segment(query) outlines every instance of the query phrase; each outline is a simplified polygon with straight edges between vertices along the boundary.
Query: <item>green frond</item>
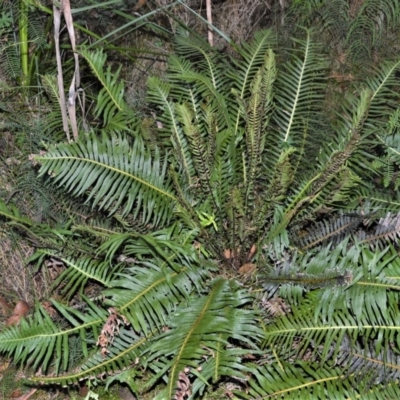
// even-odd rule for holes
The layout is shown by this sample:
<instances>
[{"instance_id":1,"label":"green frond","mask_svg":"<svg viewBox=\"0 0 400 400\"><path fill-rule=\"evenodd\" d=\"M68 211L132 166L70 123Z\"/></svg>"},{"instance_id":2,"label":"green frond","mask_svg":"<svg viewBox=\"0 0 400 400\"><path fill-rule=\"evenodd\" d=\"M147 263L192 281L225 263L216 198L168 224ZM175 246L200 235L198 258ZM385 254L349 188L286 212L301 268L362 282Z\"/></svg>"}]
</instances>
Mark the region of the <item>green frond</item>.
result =
<instances>
[{"instance_id":1,"label":"green frond","mask_svg":"<svg viewBox=\"0 0 400 400\"><path fill-rule=\"evenodd\" d=\"M1 198L0 200L0 217L4 219L9 220L18 224L26 225L30 226L33 225L33 221L26 217L21 216L21 215L18 209L12 203L8 205Z\"/></svg>"},{"instance_id":2,"label":"green frond","mask_svg":"<svg viewBox=\"0 0 400 400\"><path fill-rule=\"evenodd\" d=\"M196 58L196 69L201 70L202 74L210 79L211 85L215 90L219 90L220 85L223 84L221 71L222 71L218 54L212 47L210 47L206 41L202 39L193 37L189 39L182 36L177 36L175 47L178 54L184 55L184 57L189 59Z\"/></svg>"},{"instance_id":3,"label":"green frond","mask_svg":"<svg viewBox=\"0 0 400 400\"><path fill-rule=\"evenodd\" d=\"M385 343L386 347L391 340L397 340L398 332L400 328L399 324L394 324L391 319L389 323L380 325L372 324L361 324L353 317L348 312L345 316L341 313L334 313L328 321L320 317L312 319L309 318L309 308L314 308L315 304L307 303L309 304L302 304L301 308L292 308L292 313L288 316L282 317L276 320L273 326L266 328L265 335L265 344L268 349L279 348L279 351L288 352L293 346L295 340L298 344L296 351L300 357L310 348L314 355L317 350L325 361L330 353L336 354L340 349L340 344L343 340L343 336L347 335L353 346L361 336L366 340L379 339L379 344Z\"/></svg>"},{"instance_id":4,"label":"green frond","mask_svg":"<svg viewBox=\"0 0 400 400\"><path fill-rule=\"evenodd\" d=\"M69 259L62 257L57 257L63 262L66 267L66 270L62 272L54 282L53 284L56 288L61 282L66 282L62 289L63 295L68 298L75 294L78 289L82 292L82 290L85 286L88 280L91 280L105 287L109 287L111 278L113 271L108 262L101 262L95 261L89 258L77 260Z\"/></svg>"},{"instance_id":5,"label":"green frond","mask_svg":"<svg viewBox=\"0 0 400 400\"><path fill-rule=\"evenodd\" d=\"M391 107L397 107L396 99L398 100L399 96L397 92L394 90L398 85L396 74L400 67L400 60L393 62L387 62L383 63L375 71L375 75L368 79L366 83L371 92L370 108L369 115L371 121L373 118L375 123L379 122L376 117L388 116L392 112ZM367 122L371 122L368 119Z\"/></svg>"},{"instance_id":6,"label":"green frond","mask_svg":"<svg viewBox=\"0 0 400 400\"><path fill-rule=\"evenodd\" d=\"M388 212L385 217L379 219L373 230L365 231L367 230L360 231L357 235L357 239L361 244L368 243L372 247L380 248L385 247L390 243L396 243L398 238L400 237L400 213L395 214Z\"/></svg>"},{"instance_id":7,"label":"green frond","mask_svg":"<svg viewBox=\"0 0 400 400\"><path fill-rule=\"evenodd\" d=\"M275 144L282 148L282 147L298 143L303 135L303 128L304 120L312 118L310 113L310 109L316 110L323 97L321 77L325 66L319 52L319 45L312 41L310 33L308 32L305 40L295 40L294 43L298 46L299 50L298 54L293 54L292 59L285 64L276 81L276 92L275 97L277 102L276 111L274 118L276 126L278 130L279 142Z\"/></svg>"},{"instance_id":8,"label":"green frond","mask_svg":"<svg viewBox=\"0 0 400 400\"><path fill-rule=\"evenodd\" d=\"M188 141L184 134L176 113L175 105L170 98L171 85L161 81L159 78L153 77L148 80L148 97L150 101L160 107L162 114L158 117L162 125L160 132L165 134L168 140L171 140L176 156L178 162L177 169L180 170L189 186L193 185L195 173L192 159L190 153Z\"/></svg>"},{"instance_id":9,"label":"green frond","mask_svg":"<svg viewBox=\"0 0 400 400\"><path fill-rule=\"evenodd\" d=\"M80 336L83 353L88 356L87 341L88 336L92 330L92 335L98 330L98 326L106 319L106 311L98 308L90 308L84 313L53 301L54 308L67 320L71 327L63 330L54 323L47 312L41 307L37 310L32 318L26 321L22 319L20 327L11 327L0 333L0 351L14 357L15 361L24 364L32 364L33 368L41 367L44 374L48 372L51 365L55 362L54 371L57 374L69 368L69 355L70 351L68 339L72 335Z\"/></svg>"},{"instance_id":10,"label":"green frond","mask_svg":"<svg viewBox=\"0 0 400 400\"><path fill-rule=\"evenodd\" d=\"M346 377L346 371L338 367L327 366L323 367L319 364L299 361L294 364L279 359L270 365L256 369L254 373L255 379L250 381L250 388L248 394L237 391L234 393L241 398L250 400L253 399L260 399L278 398L287 400L294 399L312 398L318 400L325 400L330 393L339 398L345 399L356 398L358 394L354 380L352 376Z\"/></svg>"},{"instance_id":11,"label":"green frond","mask_svg":"<svg viewBox=\"0 0 400 400\"><path fill-rule=\"evenodd\" d=\"M110 284L110 289L105 290L103 293L109 304L116 308L128 319L135 331L148 333L156 329L161 330L167 323L169 316L183 299L187 299L196 286L201 286L201 282L207 277L207 270L202 274L196 274L187 267L184 267L177 271L165 266L162 268L149 262L142 262L140 266L128 268L124 271L117 274Z\"/></svg>"},{"instance_id":12,"label":"green frond","mask_svg":"<svg viewBox=\"0 0 400 400\"><path fill-rule=\"evenodd\" d=\"M369 390L362 394L362 398L368 400L384 400L393 398L397 398L400 394L400 389L396 381L388 383L385 382L375 386L369 389ZM356 398L356 396L353 397Z\"/></svg>"},{"instance_id":13,"label":"green frond","mask_svg":"<svg viewBox=\"0 0 400 400\"><path fill-rule=\"evenodd\" d=\"M226 334L225 336L221 335L221 341L215 344L215 349L211 351L211 356L207 358L205 362L201 364L201 371L195 374L201 379L196 379L193 385L193 396L202 395L205 391L205 386L204 382L209 382L216 383L222 378L231 376L240 379L247 380L247 374L251 373L251 368L243 363L243 359L250 354L249 350L235 347L225 348L224 343L227 339Z\"/></svg>"},{"instance_id":14,"label":"green frond","mask_svg":"<svg viewBox=\"0 0 400 400\"><path fill-rule=\"evenodd\" d=\"M240 54L242 58L240 61L234 61L235 65L235 72L231 71L230 70L229 75L232 79L233 87L237 91L239 98L244 99L248 97L250 93L250 85L258 71L265 61L265 55L272 47L276 42L276 39L271 29L266 31L262 31L256 32L253 41L249 43L243 43L240 49Z\"/></svg>"},{"instance_id":15,"label":"green frond","mask_svg":"<svg viewBox=\"0 0 400 400\"><path fill-rule=\"evenodd\" d=\"M50 100L50 104L53 106L49 114L46 119L46 131L56 135L58 132L63 131L63 124L61 112L60 107L60 101L59 90L57 81L57 77L54 75L46 74L41 77L41 82L46 93Z\"/></svg>"},{"instance_id":16,"label":"green frond","mask_svg":"<svg viewBox=\"0 0 400 400\"><path fill-rule=\"evenodd\" d=\"M176 111L180 122L181 122L183 131L189 143L190 148L193 161L195 165L197 176L199 179L203 190L207 195L210 191L209 179L210 175L210 162L207 145L201 136L198 124L191 122L195 119L193 112L186 103L175 105Z\"/></svg>"},{"instance_id":17,"label":"green frond","mask_svg":"<svg viewBox=\"0 0 400 400\"><path fill-rule=\"evenodd\" d=\"M18 47L15 43L6 41L1 44L0 49L0 65L2 69L9 78L14 79L19 79L21 75L21 66L20 59L18 51Z\"/></svg>"},{"instance_id":18,"label":"green frond","mask_svg":"<svg viewBox=\"0 0 400 400\"><path fill-rule=\"evenodd\" d=\"M107 56L102 50L91 52L85 49L81 49L80 53L87 61L92 71L99 80L103 87L100 91L97 99L95 112L97 118L102 118L104 122L104 128L116 132L120 132L127 129L128 125L135 123L136 118L134 114L128 107L124 99L124 83L119 79L119 75L121 67L116 72L112 72L109 66L105 72L104 67Z\"/></svg>"},{"instance_id":19,"label":"green frond","mask_svg":"<svg viewBox=\"0 0 400 400\"><path fill-rule=\"evenodd\" d=\"M43 87L46 91L46 92L49 97L54 103L59 104L60 99L58 86L57 83L57 77L54 75L47 74L42 76L42 83Z\"/></svg>"},{"instance_id":20,"label":"green frond","mask_svg":"<svg viewBox=\"0 0 400 400\"><path fill-rule=\"evenodd\" d=\"M30 15L28 27L28 36L35 46L40 49L43 50L47 44L47 39L44 25L40 17L39 12L35 10L35 12Z\"/></svg>"},{"instance_id":21,"label":"green frond","mask_svg":"<svg viewBox=\"0 0 400 400\"><path fill-rule=\"evenodd\" d=\"M169 330L162 335L150 348L149 362L157 359L165 365L155 377L159 376L169 370L168 386L163 394L164 398L172 398L175 391L179 373L186 367L199 368L208 355L212 357L220 357L214 353L219 350L223 355L227 345L226 338L241 340L249 346L254 347L259 337L260 331L256 326L254 318L255 316L252 312L241 309L243 305L251 301L250 297L242 291L237 290L232 283L219 278L213 285L207 296L198 297L190 302L189 306L178 309L169 323ZM224 375L224 367L221 363L219 374Z\"/></svg>"},{"instance_id":22,"label":"green frond","mask_svg":"<svg viewBox=\"0 0 400 400\"><path fill-rule=\"evenodd\" d=\"M398 329L391 325L395 325L399 319L399 312L387 305L396 302L398 298L399 284L396 278L386 275L385 268L393 268L388 266L393 262L394 257L384 257L385 251L378 254L369 254L365 250L361 255L363 263L363 271L359 271L354 267L349 269L353 277L351 285L345 290L339 288L329 289L322 293L320 299L320 304L315 310L316 315L321 315L322 318L330 319L329 315L341 314L343 319L349 315L353 315L359 325L386 326L390 329ZM381 346L388 337L383 340L381 336L376 346Z\"/></svg>"},{"instance_id":23,"label":"green frond","mask_svg":"<svg viewBox=\"0 0 400 400\"><path fill-rule=\"evenodd\" d=\"M266 54L264 63L255 76L251 84L251 95L249 99L245 117L246 121L245 140L246 138L246 150L245 157L247 165L245 171L244 182L246 185L246 201L249 202L254 188L254 181L256 177L260 178L261 166L261 156L263 152L267 138L266 130L273 110L273 86L276 76L275 56L271 49Z\"/></svg>"},{"instance_id":24,"label":"green frond","mask_svg":"<svg viewBox=\"0 0 400 400\"><path fill-rule=\"evenodd\" d=\"M155 224L161 224L170 219L176 200L175 196L171 193L166 175L166 160L162 163L157 150L153 157L145 149L143 143L138 137L131 147L126 139L114 137L110 139L105 138L101 140L91 137L86 140L71 144L61 144L51 147L47 153L35 156L35 160L41 164L40 174L49 173L57 184L63 187L74 196L88 194L87 201L92 200L93 207L98 206L115 214L119 206L123 207L122 215L126 215L134 209L133 214L134 218L140 217L145 223L151 220Z\"/></svg>"},{"instance_id":25,"label":"green frond","mask_svg":"<svg viewBox=\"0 0 400 400\"><path fill-rule=\"evenodd\" d=\"M357 342L359 337L374 341L374 347L378 352L392 340L398 341L400 315L398 309L387 305L398 303L400 288L397 277L399 273L399 263L394 252L387 254L386 250L376 254L364 248L342 246L333 252L327 249L313 258L299 257L296 262L298 266L293 272L297 271L300 281L310 273L322 272L331 269L332 273L342 278L333 285L326 285L324 290L314 290L300 296L298 306L293 306L290 313L274 321L275 324L265 327L265 340L266 348L275 348L282 352L290 351L296 340L296 351L300 356L309 350L315 356L316 352L324 358L330 351L336 355L341 349L342 339L345 334L353 347ZM280 290L279 295L291 299L287 293L287 290Z\"/></svg>"},{"instance_id":26,"label":"green frond","mask_svg":"<svg viewBox=\"0 0 400 400\"><path fill-rule=\"evenodd\" d=\"M138 358L145 348L148 338L138 336L130 330L119 328L112 341L112 344L108 346L106 354L97 351L89 356L83 363L77 366L70 372L58 375L34 376L29 380L34 383L45 384L55 384L64 386L75 384L84 379L93 379L104 378L104 370L111 374L119 372L127 368L131 368L137 362Z\"/></svg>"}]
</instances>

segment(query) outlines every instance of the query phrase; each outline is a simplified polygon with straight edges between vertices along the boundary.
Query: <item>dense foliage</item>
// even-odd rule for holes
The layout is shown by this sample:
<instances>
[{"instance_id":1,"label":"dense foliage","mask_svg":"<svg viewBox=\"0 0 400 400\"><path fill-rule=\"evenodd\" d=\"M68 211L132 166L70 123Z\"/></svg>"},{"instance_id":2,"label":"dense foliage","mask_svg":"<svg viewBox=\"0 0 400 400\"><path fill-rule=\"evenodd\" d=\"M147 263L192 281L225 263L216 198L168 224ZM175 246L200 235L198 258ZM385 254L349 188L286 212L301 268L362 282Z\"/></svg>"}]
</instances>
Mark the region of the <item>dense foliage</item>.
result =
<instances>
[{"instance_id":1,"label":"dense foliage","mask_svg":"<svg viewBox=\"0 0 400 400\"><path fill-rule=\"evenodd\" d=\"M36 248L29 261L39 269L51 268L56 271L51 296L39 298L33 315L0 332L0 352L12 356L15 361L38 372L29 381L39 385L52 384L69 385L85 380L126 383L140 398L150 394L154 399L235 398L397 398L400 317L398 240L400 229L400 204L398 200L399 135L398 80L400 58L384 57L372 65L363 65L351 45L340 47L353 56L350 82L344 83L331 54L357 32L357 18L348 18L353 26L334 49L325 46L318 28L292 27L290 40L281 31L259 30L251 42L231 45L230 55L210 46L199 36L183 28L175 35L166 73L148 78L145 110L135 110L128 104L119 72L107 67L106 51L79 46L77 51L100 86L90 115L78 114L79 140L71 141L48 139L49 144L30 142L20 133L23 151L33 150L29 160L39 173L26 192L40 203L44 197L50 203L41 220L17 208L6 195L0 202L2 233L12 232ZM48 132L61 131L61 113L49 96ZM328 6L306 2L329 27ZM58 93L55 75L42 76L48 92ZM381 22L392 28L394 11L381 14ZM294 1L286 15L294 15L299 3ZM302 10L304 26L311 14ZM376 52L375 41L364 51ZM368 11L368 1L358 15ZM6 129L18 126L15 120Z\"/></svg>"}]
</instances>

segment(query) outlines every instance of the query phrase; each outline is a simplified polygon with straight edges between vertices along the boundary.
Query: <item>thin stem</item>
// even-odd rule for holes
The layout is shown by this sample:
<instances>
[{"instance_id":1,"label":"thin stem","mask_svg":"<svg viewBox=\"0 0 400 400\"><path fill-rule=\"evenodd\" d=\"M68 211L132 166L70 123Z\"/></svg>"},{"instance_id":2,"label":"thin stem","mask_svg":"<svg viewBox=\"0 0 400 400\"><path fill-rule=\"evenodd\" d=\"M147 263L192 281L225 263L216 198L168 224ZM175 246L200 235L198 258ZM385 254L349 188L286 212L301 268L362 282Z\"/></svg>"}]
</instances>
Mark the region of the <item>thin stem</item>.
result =
<instances>
[{"instance_id":1,"label":"thin stem","mask_svg":"<svg viewBox=\"0 0 400 400\"><path fill-rule=\"evenodd\" d=\"M206 0L206 8L207 20L209 24L208 29L208 41L211 47L212 45L213 47L213 33L211 28L212 24L212 7L211 0Z\"/></svg>"}]
</instances>

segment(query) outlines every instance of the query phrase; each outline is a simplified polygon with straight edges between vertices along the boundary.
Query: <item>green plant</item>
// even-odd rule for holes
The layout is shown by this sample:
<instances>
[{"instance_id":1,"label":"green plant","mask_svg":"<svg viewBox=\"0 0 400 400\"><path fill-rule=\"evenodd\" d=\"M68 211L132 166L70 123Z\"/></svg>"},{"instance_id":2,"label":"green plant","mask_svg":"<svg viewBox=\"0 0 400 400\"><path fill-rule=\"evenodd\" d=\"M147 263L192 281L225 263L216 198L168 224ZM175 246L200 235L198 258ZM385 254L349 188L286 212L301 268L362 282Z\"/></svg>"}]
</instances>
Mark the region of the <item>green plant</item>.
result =
<instances>
[{"instance_id":1,"label":"green plant","mask_svg":"<svg viewBox=\"0 0 400 400\"><path fill-rule=\"evenodd\" d=\"M368 0L358 1L334 0L330 1L322 0L309 0L305 1L294 1L289 4L285 21L286 25L284 29L294 32L299 26L304 27L315 28L316 33L326 46L331 56L332 68L337 78L349 81L370 72L372 67L380 64L383 60L397 56L397 38L399 31L399 19L400 3L396 0Z\"/></svg>"},{"instance_id":2,"label":"green plant","mask_svg":"<svg viewBox=\"0 0 400 400\"><path fill-rule=\"evenodd\" d=\"M0 214L8 226L30 239L39 248L31 260L42 266L46 260L56 260L65 266L55 282L58 299L37 307L32 318L0 334L0 351L12 355L16 361L41 369L41 375L32 377L31 382L68 385L83 379L97 379L109 373L139 394L157 387L157 399L206 397L224 386L227 395L245 398L300 398L306 391L316 398L354 398L371 391L382 396L398 396L397 380L399 260L391 243L398 238L399 205L374 189L369 179L378 173L375 157L366 155L373 144L377 152L382 142L377 135L397 111L391 106L397 83L395 78L400 62L383 63L377 73L347 95L333 128L323 107L327 84L327 60L308 30L291 42L291 48L281 58L271 31L259 32L252 43L243 45L235 59L224 57L199 39L177 38L176 54L170 58L167 79L150 78L148 94L156 116L154 123L143 128L127 110L120 89L108 71L103 73L104 57L100 52L81 51L104 86L97 99L97 111L105 123L105 131L84 136L76 143L54 145L32 158L43 176L49 175L57 185L100 210L101 223L77 217L59 227L35 223L4 202L0 202ZM84 357L79 365L69 365L71 336L80 343ZM126 114L131 120L123 129Z\"/></svg>"}]
</instances>

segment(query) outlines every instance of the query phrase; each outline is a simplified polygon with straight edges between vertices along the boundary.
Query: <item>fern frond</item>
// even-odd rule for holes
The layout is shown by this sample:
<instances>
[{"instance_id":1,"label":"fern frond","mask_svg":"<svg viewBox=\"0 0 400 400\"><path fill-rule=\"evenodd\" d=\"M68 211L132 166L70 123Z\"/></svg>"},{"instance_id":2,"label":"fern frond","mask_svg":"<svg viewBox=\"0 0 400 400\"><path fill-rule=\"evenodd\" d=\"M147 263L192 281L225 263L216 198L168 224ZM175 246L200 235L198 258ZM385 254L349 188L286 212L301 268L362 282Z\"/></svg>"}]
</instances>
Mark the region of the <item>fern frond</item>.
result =
<instances>
[{"instance_id":1,"label":"fern frond","mask_svg":"<svg viewBox=\"0 0 400 400\"><path fill-rule=\"evenodd\" d=\"M99 351L92 354L82 363L69 372L57 375L35 376L30 378L30 382L44 384L55 384L65 386L75 384L84 379L94 379L104 377L106 371L110 374L119 372L127 368L131 368L137 361L140 355L144 351L148 338L142 337L127 329L121 328L115 336L111 345L107 346L107 355L103 354Z\"/></svg>"},{"instance_id":2,"label":"fern frond","mask_svg":"<svg viewBox=\"0 0 400 400\"><path fill-rule=\"evenodd\" d=\"M377 339L379 336L379 344L388 344L390 340L393 340L400 328L399 324L395 324L392 319L388 324L374 325L376 324L361 324L348 313L345 315L336 313L329 319L329 324L322 318L309 319L308 306L314 309L314 305L307 305L303 304L302 311L299 309L292 308L292 314L281 318L275 321L274 325L266 328L265 337L267 348L279 347L280 351L290 351L294 345L294 341L298 341L297 351L300 357L309 347L314 354L318 350L322 358L327 359L329 353L336 354L339 350L343 335L347 334L353 346L361 335L365 340Z\"/></svg>"},{"instance_id":3,"label":"fern frond","mask_svg":"<svg viewBox=\"0 0 400 400\"><path fill-rule=\"evenodd\" d=\"M169 315L179 303L183 299L188 298L193 289L193 280L196 286L201 285L201 281L207 276L207 272L197 276L188 268L183 268L179 271L175 271L169 268L161 268L148 262L143 262L145 269L137 267L130 268L123 272L117 274L117 275L110 284L111 288L103 292L104 296L107 298L107 302L118 309L129 321L137 332L144 332L147 334L155 329L161 330L167 323Z\"/></svg>"},{"instance_id":4,"label":"fern frond","mask_svg":"<svg viewBox=\"0 0 400 400\"><path fill-rule=\"evenodd\" d=\"M54 181L76 196L88 193L88 201L93 199L92 204L108 210L113 214L124 202L122 215L126 215L134 208L133 214L134 218L141 214L141 219L145 222L152 220L154 224L161 224L171 218L176 199L169 189L169 184L166 178L166 162L162 163L158 152L152 157L145 149L143 143L138 137L131 148L126 139L114 137L110 140L103 137L101 141L92 137L84 141L72 144L61 144L53 147L45 154L35 156L35 160L41 164L40 174L49 173L54 177Z\"/></svg>"},{"instance_id":5,"label":"fern frond","mask_svg":"<svg viewBox=\"0 0 400 400\"><path fill-rule=\"evenodd\" d=\"M16 206L12 204L8 205L1 199L0 200L0 215L3 219L10 220L16 223L25 225L30 226L34 224L29 218L21 216L20 212Z\"/></svg>"},{"instance_id":6,"label":"fern frond","mask_svg":"<svg viewBox=\"0 0 400 400\"><path fill-rule=\"evenodd\" d=\"M4 71L7 76L12 79L19 79L21 75L21 67L20 58L18 52L18 48L16 44L11 41L10 42L6 41L5 43L0 46L0 65Z\"/></svg>"},{"instance_id":7,"label":"fern frond","mask_svg":"<svg viewBox=\"0 0 400 400\"><path fill-rule=\"evenodd\" d=\"M204 357L208 354L212 355L215 351L224 352L227 344L223 337L242 340L249 346L254 347L259 335L259 331L256 327L253 313L240 309L245 304L251 299L245 293L233 289L230 282L218 278L213 285L208 295L200 297L190 302L189 307L179 309L169 323L170 330L165 333L151 346L149 360L163 359L164 366L157 375L158 376L170 369L167 389L162 394L167 398L172 398L176 387L179 372L188 366L196 368L203 363ZM220 374L224 375L224 367L220 364ZM251 331L252 340L246 333ZM221 355L213 355L218 358Z\"/></svg>"},{"instance_id":8,"label":"fern frond","mask_svg":"<svg viewBox=\"0 0 400 400\"><path fill-rule=\"evenodd\" d=\"M67 266L66 270L62 272L54 282L53 284L56 288L61 282L66 282L66 285L62 287L63 295L68 298L72 296L78 289L82 290L89 279L98 283L105 287L109 287L111 278L113 272L108 262L97 262L91 259L85 259L75 260L62 257L57 257Z\"/></svg>"},{"instance_id":9,"label":"fern frond","mask_svg":"<svg viewBox=\"0 0 400 400\"><path fill-rule=\"evenodd\" d=\"M325 219L315 224L305 232L299 232L293 231L292 236L296 245L297 245L304 251L317 245L324 242L328 242L336 244L343 240L347 236L354 232L365 216L355 214L343 214L328 220Z\"/></svg>"},{"instance_id":10,"label":"fern frond","mask_svg":"<svg viewBox=\"0 0 400 400\"><path fill-rule=\"evenodd\" d=\"M43 372L48 372L50 365L55 361L54 370L56 374L67 370L70 350L68 340L71 335L77 335L81 337L83 353L87 356L88 352L86 339L91 330L93 333L97 332L98 326L106 319L106 315L105 311L98 308L92 309L88 312L84 313L53 301L53 305L62 316L71 324L71 328L63 330L56 325L51 319L46 311L40 307L35 313L34 317L28 321L22 320L20 327L12 327L0 333L0 351L14 357L16 362L20 362L25 365L30 363L35 368L41 367ZM56 354L56 360L52 359Z\"/></svg>"},{"instance_id":11,"label":"fern frond","mask_svg":"<svg viewBox=\"0 0 400 400\"><path fill-rule=\"evenodd\" d=\"M240 99L244 99L248 97L250 93L250 85L258 71L265 61L265 56L269 49L277 42L271 29L266 31L260 31L256 33L252 42L250 43L243 43L239 51L242 58L240 61L234 61L235 67L235 72L231 71L230 70L229 75L232 80L233 86L235 90L238 94Z\"/></svg>"},{"instance_id":12,"label":"fern frond","mask_svg":"<svg viewBox=\"0 0 400 400\"><path fill-rule=\"evenodd\" d=\"M206 41L202 39L192 37L189 41L187 37L177 36L175 45L177 53L184 55L188 59L192 58L197 58L196 67L201 71L203 75L208 77L214 89L218 91L220 87L224 82L220 79L224 76L221 73L222 69L218 55L212 47L210 47Z\"/></svg>"},{"instance_id":13,"label":"fern frond","mask_svg":"<svg viewBox=\"0 0 400 400\"><path fill-rule=\"evenodd\" d=\"M307 398L312 394L312 398L318 400L326 400L327 393L331 393L342 398L355 398L358 393L352 377L346 377L346 370L339 367L326 366L322 368L319 364L300 361L294 364L278 359L277 361L267 366L261 367L254 371L255 379L249 382L250 386L248 394L235 390L235 394L244 399L258 399L279 398L287 400Z\"/></svg>"},{"instance_id":14,"label":"fern frond","mask_svg":"<svg viewBox=\"0 0 400 400\"><path fill-rule=\"evenodd\" d=\"M388 213L384 218L380 218L379 222L377 223L373 232L367 232L366 230L360 231L357 235L357 240L361 243L369 243L371 247L382 247L387 245L387 242L397 243L397 239L400 238L400 213L393 215L392 213Z\"/></svg>"},{"instance_id":15,"label":"fern frond","mask_svg":"<svg viewBox=\"0 0 400 400\"><path fill-rule=\"evenodd\" d=\"M161 132L165 132L168 139L172 141L178 163L179 170L182 170L182 173L186 181L189 186L193 185L195 173L192 159L190 154L188 141L183 132L177 116L174 103L169 99L171 87L168 83L162 82L159 78L153 77L148 80L148 97L150 101L159 106L163 114L159 118L162 125Z\"/></svg>"},{"instance_id":16,"label":"fern frond","mask_svg":"<svg viewBox=\"0 0 400 400\"><path fill-rule=\"evenodd\" d=\"M131 124L135 123L136 119L135 115L129 108L124 99L124 86L123 82L119 80L119 75L121 67L115 73L111 72L111 66L104 72L104 65L108 56L101 50L91 52L85 49L81 49L80 54L85 58L94 74L99 80L103 86L98 95L95 112L96 112L96 117L104 119L104 128L116 132L120 132L126 130Z\"/></svg>"},{"instance_id":17,"label":"fern frond","mask_svg":"<svg viewBox=\"0 0 400 400\"><path fill-rule=\"evenodd\" d=\"M324 68L324 65L319 54L319 48L317 44L312 41L310 33L307 32L305 41L297 40L295 42L299 47L301 53L297 56L293 54L293 60L288 62L283 69L284 71L278 78L276 84L277 89L276 94L276 98L277 104L275 116L275 122L278 130L280 142L276 144L281 147L291 145L298 143L303 135L303 121L310 118L309 112L310 108L318 108L318 104L323 98L323 93L320 91L322 83L318 81Z\"/></svg>"},{"instance_id":18,"label":"fern frond","mask_svg":"<svg viewBox=\"0 0 400 400\"><path fill-rule=\"evenodd\" d=\"M275 57L271 49L266 54L264 63L254 78L251 85L251 95L248 101L248 106L246 112L246 128L245 132L246 146L246 150L245 157L247 165L245 171L244 182L246 186L246 203L248 204L253 196L254 182L255 178L259 176L260 172L261 156L264 150L267 137L266 131L273 108L272 102L273 98L273 84L276 78Z\"/></svg>"}]
</instances>

